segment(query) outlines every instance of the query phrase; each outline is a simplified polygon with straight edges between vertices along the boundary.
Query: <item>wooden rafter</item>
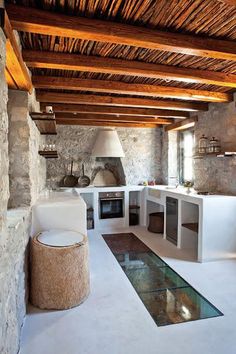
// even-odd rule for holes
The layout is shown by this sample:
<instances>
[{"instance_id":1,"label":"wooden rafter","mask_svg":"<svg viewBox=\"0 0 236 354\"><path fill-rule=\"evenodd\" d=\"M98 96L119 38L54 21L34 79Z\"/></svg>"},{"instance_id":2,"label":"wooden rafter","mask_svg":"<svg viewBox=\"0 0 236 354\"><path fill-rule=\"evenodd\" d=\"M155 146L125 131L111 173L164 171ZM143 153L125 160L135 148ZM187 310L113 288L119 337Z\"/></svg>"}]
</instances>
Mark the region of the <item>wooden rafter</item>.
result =
<instances>
[{"instance_id":1,"label":"wooden rafter","mask_svg":"<svg viewBox=\"0 0 236 354\"><path fill-rule=\"evenodd\" d=\"M104 122L98 121L79 120L73 119L75 120L69 119L61 119L57 121L58 126L59 125L72 125L91 126L110 127L122 127L129 128L127 127L138 128L157 128L158 126L157 124L149 123L136 123L116 122L110 122L106 121Z\"/></svg>"},{"instance_id":2,"label":"wooden rafter","mask_svg":"<svg viewBox=\"0 0 236 354\"><path fill-rule=\"evenodd\" d=\"M223 86L236 88L236 75L227 73L176 67L167 65L153 64L142 62L98 57L64 53L39 51L25 50L23 52L23 57L28 66L32 68L41 68L78 71L102 73L125 75L139 77L145 77L149 78L174 80L180 82L205 84Z\"/></svg>"},{"instance_id":3,"label":"wooden rafter","mask_svg":"<svg viewBox=\"0 0 236 354\"><path fill-rule=\"evenodd\" d=\"M26 67L23 61L22 55L17 42L7 14L4 8L0 8L0 25L6 37L6 64L5 75L9 88L14 89L18 89L31 92L33 88L30 76Z\"/></svg>"},{"instance_id":4,"label":"wooden rafter","mask_svg":"<svg viewBox=\"0 0 236 354\"><path fill-rule=\"evenodd\" d=\"M165 110L145 108L141 108L119 107L97 106L82 105L76 104L53 104L53 112L62 112L85 113L90 113L100 115L114 115L114 114L127 116L126 115L142 116L157 117L184 118L189 117L189 113L184 111ZM41 104L41 108L44 112L47 104Z\"/></svg>"},{"instance_id":5,"label":"wooden rafter","mask_svg":"<svg viewBox=\"0 0 236 354\"><path fill-rule=\"evenodd\" d=\"M232 95L227 93L216 92L203 90L199 90L179 88L169 86L160 86L140 84L131 84L122 82L118 82L102 80L95 80L63 77L41 76L33 76L33 83L35 88L48 89L58 89L79 91L80 90L96 92L120 94L141 96L156 97L171 98L197 101L218 102L228 102L232 100Z\"/></svg>"},{"instance_id":6,"label":"wooden rafter","mask_svg":"<svg viewBox=\"0 0 236 354\"><path fill-rule=\"evenodd\" d=\"M198 117L192 117L178 122L176 122L165 127L165 131L173 131L184 130L193 127L198 119L196 118Z\"/></svg>"},{"instance_id":7,"label":"wooden rafter","mask_svg":"<svg viewBox=\"0 0 236 354\"><path fill-rule=\"evenodd\" d=\"M236 6L236 0L217 0L228 5L235 6Z\"/></svg>"},{"instance_id":8,"label":"wooden rafter","mask_svg":"<svg viewBox=\"0 0 236 354\"><path fill-rule=\"evenodd\" d=\"M15 29L20 31L36 33L48 35L75 38L133 46L157 50L162 50L172 52L198 56L236 61L236 43L233 41L227 41L209 38L204 38L194 35L189 35L166 32L118 23L99 20L68 16L56 13L39 10L31 8L18 6L9 4L7 10L12 24Z\"/></svg>"},{"instance_id":9,"label":"wooden rafter","mask_svg":"<svg viewBox=\"0 0 236 354\"><path fill-rule=\"evenodd\" d=\"M91 95L78 94L64 93L53 92L37 91L37 100L41 102L46 103L46 105L54 105L54 103L78 104L82 104L100 106L128 107L150 108L157 109L170 109L178 111L197 111L201 110L206 111L208 110L208 104L204 103L188 102L182 102L166 100L160 100L145 98L116 97L109 96Z\"/></svg>"},{"instance_id":10,"label":"wooden rafter","mask_svg":"<svg viewBox=\"0 0 236 354\"><path fill-rule=\"evenodd\" d=\"M105 122L114 122L141 123L150 123L159 125L161 124L165 125L173 123L173 119L163 118L151 118L143 117L125 116L121 116L117 117L116 115L110 116L102 116L94 114L89 114L87 113L83 114L79 114L67 113L59 112L61 113L56 113L56 120L58 121L62 119L65 120L65 119L72 120L92 121Z\"/></svg>"}]
</instances>

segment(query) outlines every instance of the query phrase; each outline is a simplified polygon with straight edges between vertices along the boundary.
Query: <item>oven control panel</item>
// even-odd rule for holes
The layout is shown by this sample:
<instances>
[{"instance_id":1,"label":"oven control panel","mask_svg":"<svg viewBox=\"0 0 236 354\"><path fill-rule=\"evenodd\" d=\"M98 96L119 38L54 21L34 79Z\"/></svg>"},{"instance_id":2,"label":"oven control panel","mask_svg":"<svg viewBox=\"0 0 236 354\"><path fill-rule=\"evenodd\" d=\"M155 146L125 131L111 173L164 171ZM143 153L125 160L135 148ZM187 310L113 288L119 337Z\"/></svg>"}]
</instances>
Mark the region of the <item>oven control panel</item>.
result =
<instances>
[{"instance_id":1,"label":"oven control panel","mask_svg":"<svg viewBox=\"0 0 236 354\"><path fill-rule=\"evenodd\" d=\"M124 192L120 191L116 191L118 192L100 192L99 195L99 199L115 199L120 198L118 199L122 198L123 200L124 196Z\"/></svg>"}]
</instances>

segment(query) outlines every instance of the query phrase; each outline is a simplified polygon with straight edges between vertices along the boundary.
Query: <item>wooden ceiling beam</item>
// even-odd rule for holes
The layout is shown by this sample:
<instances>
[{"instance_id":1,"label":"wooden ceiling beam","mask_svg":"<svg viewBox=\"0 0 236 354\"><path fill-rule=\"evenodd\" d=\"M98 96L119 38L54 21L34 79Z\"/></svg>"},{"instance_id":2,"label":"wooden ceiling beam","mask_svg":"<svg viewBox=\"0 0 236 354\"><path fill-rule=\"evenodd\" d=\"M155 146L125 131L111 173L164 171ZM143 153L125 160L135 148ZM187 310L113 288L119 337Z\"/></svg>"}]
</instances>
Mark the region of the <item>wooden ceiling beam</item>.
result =
<instances>
[{"instance_id":1,"label":"wooden ceiling beam","mask_svg":"<svg viewBox=\"0 0 236 354\"><path fill-rule=\"evenodd\" d=\"M235 6L236 8L236 0L217 0L220 1L220 2L228 5Z\"/></svg>"},{"instance_id":2,"label":"wooden ceiling beam","mask_svg":"<svg viewBox=\"0 0 236 354\"><path fill-rule=\"evenodd\" d=\"M119 107L98 106L94 106L75 104L57 104L53 104L53 112L61 112L84 113L90 113L100 115L124 115L122 116L130 115L139 116L158 117L181 118L185 118L189 117L189 113L185 111L163 110L159 109L141 108ZM45 111L47 105L51 105L49 103L41 104L41 110Z\"/></svg>"},{"instance_id":3,"label":"wooden ceiling beam","mask_svg":"<svg viewBox=\"0 0 236 354\"><path fill-rule=\"evenodd\" d=\"M90 126L109 127L121 127L128 128L126 127L139 128L157 128L158 126L157 124L147 123L128 123L114 122L110 122L104 121L106 122L94 121L90 120L92 121L84 120L86 121L79 120L73 119L75 120L69 119L61 119L57 121L58 126L59 125L73 125Z\"/></svg>"},{"instance_id":4,"label":"wooden ceiling beam","mask_svg":"<svg viewBox=\"0 0 236 354\"><path fill-rule=\"evenodd\" d=\"M38 101L54 106L54 103L78 104L82 104L100 106L128 107L144 108L163 109L170 109L178 111L200 111L198 110L207 111L208 109L208 104L204 103L171 101L172 100L160 100L145 98L116 97L112 96L91 95L79 94L63 93L55 92L37 91L36 93Z\"/></svg>"},{"instance_id":5,"label":"wooden ceiling beam","mask_svg":"<svg viewBox=\"0 0 236 354\"><path fill-rule=\"evenodd\" d=\"M23 60L20 48L19 47L17 41L7 14L4 8L0 7L0 25L6 37L6 66L5 75L7 83L9 88L14 89L18 89L30 92L31 93L33 89L31 78Z\"/></svg>"},{"instance_id":6,"label":"wooden ceiling beam","mask_svg":"<svg viewBox=\"0 0 236 354\"><path fill-rule=\"evenodd\" d=\"M198 119L197 117L193 117L177 122L176 122L165 127L165 131L175 131L184 130L193 127Z\"/></svg>"},{"instance_id":7,"label":"wooden ceiling beam","mask_svg":"<svg viewBox=\"0 0 236 354\"><path fill-rule=\"evenodd\" d=\"M40 10L30 7L25 7L9 4L7 7L7 11L14 29L25 32L37 33L47 35L66 37L125 45L145 48L149 49L165 51L211 58L236 61L236 43L233 41L220 40L193 35L189 35L149 29L142 27L112 22L66 15L47 11Z\"/></svg>"},{"instance_id":8,"label":"wooden ceiling beam","mask_svg":"<svg viewBox=\"0 0 236 354\"><path fill-rule=\"evenodd\" d=\"M76 71L102 73L106 73L114 75L125 75L137 77L143 77L157 79L166 79L180 82L215 85L236 88L236 75L232 74L187 68L183 68L166 65L154 64L136 61L89 56L65 53L40 51L24 50L23 53L23 57L28 67L35 68L41 68Z\"/></svg>"},{"instance_id":9,"label":"wooden ceiling beam","mask_svg":"<svg viewBox=\"0 0 236 354\"><path fill-rule=\"evenodd\" d=\"M65 119L80 120L84 121L86 120L91 121L89 120L96 121L107 122L111 121L116 122L141 123L146 123L161 124L165 125L173 123L173 119L163 118L148 118L144 117L124 116L120 116L118 117L114 115L112 116L102 116L94 114L76 114L59 112L55 114L57 122L61 119Z\"/></svg>"},{"instance_id":10,"label":"wooden ceiling beam","mask_svg":"<svg viewBox=\"0 0 236 354\"><path fill-rule=\"evenodd\" d=\"M174 87L170 86L160 86L140 84L132 84L121 82L102 80L96 80L64 77L42 76L33 76L33 84L35 88L46 89L56 89L94 92L107 93L130 95L153 97L158 97L180 99L197 101L216 102L230 102L233 98L232 94L202 90L198 90Z\"/></svg>"}]
</instances>

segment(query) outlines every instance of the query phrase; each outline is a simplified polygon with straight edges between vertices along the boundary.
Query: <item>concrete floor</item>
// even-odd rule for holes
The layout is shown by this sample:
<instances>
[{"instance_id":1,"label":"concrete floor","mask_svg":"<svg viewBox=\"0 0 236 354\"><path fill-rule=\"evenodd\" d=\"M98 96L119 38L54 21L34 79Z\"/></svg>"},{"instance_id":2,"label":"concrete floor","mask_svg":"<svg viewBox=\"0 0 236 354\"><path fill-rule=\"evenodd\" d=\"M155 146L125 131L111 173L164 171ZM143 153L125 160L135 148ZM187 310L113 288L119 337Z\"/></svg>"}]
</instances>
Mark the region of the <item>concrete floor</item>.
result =
<instances>
[{"instance_id":1,"label":"concrete floor","mask_svg":"<svg viewBox=\"0 0 236 354\"><path fill-rule=\"evenodd\" d=\"M193 261L193 255L179 250L174 246L157 235L148 232L142 227L133 227L121 232L133 232L160 256L186 280L219 309L225 316L162 327L157 327L109 249L100 235L93 231L89 233L90 247L91 293L88 299L79 307L65 311L40 311L30 306L24 326L20 354L140 354L236 354L236 260L230 260L200 264Z\"/></svg>"}]
</instances>

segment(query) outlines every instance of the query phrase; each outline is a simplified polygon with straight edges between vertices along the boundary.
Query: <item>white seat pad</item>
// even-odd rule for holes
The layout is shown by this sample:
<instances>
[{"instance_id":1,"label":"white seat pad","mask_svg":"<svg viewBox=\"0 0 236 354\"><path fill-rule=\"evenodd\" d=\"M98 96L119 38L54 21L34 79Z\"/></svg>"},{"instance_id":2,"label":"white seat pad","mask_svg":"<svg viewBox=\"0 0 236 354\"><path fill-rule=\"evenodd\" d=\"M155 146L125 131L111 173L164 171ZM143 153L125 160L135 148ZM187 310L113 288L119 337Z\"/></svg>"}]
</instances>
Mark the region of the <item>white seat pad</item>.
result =
<instances>
[{"instance_id":1,"label":"white seat pad","mask_svg":"<svg viewBox=\"0 0 236 354\"><path fill-rule=\"evenodd\" d=\"M83 235L80 233L73 231L67 230L53 229L46 231L42 232L38 235L37 240L42 243L49 246L60 247L72 246L83 241Z\"/></svg>"}]
</instances>

